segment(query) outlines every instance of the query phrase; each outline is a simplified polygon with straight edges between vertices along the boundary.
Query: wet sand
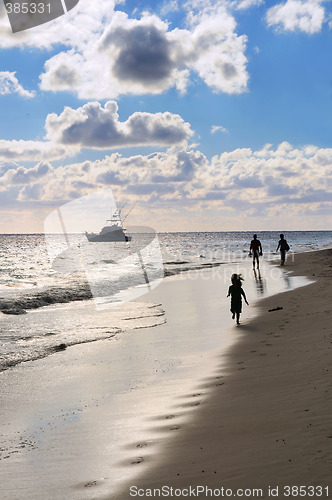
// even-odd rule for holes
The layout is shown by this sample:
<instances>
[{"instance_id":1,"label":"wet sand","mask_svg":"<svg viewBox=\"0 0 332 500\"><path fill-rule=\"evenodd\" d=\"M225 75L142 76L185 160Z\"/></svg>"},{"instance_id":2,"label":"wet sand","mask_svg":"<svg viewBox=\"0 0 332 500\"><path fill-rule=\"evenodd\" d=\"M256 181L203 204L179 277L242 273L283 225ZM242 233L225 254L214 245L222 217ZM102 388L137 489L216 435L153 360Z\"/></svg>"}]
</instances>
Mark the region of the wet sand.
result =
<instances>
[{"instance_id":1,"label":"wet sand","mask_svg":"<svg viewBox=\"0 0 332 500\"><path fill-rule=\"evenodd\" d=\"M284 271L292 271L294 275L304 275L315 281L309 285L265 299L258 304L260 315L241 327L241 338L226 356L222 356L220 367L213 376L206 378L196 387L197 393L209 394L192 419L179 430L175 439L169 440L161 455L153 457L150 468L137 480L127 484L116 496L107 498L127 499L141 494L140 498L151 498L151 489L165 486L176 489L182 498L198 485L218 490L213 497L226 496L226 489L221 496L221 487L228 488L228 494L236 495L238 489L260 489L256 496L285 498L289 492L288 486L305 487L306 498L312 497L331 498L332 492L331 366L332 332L332 250L297 254L293 260L289 258ZM211 498L211 491L204 490L200 493L199 498ZM187 398L194 400L196 394L190 393ZM299 496L299 490L293 489L293 496Z\"/></svg>"}]
</instances>

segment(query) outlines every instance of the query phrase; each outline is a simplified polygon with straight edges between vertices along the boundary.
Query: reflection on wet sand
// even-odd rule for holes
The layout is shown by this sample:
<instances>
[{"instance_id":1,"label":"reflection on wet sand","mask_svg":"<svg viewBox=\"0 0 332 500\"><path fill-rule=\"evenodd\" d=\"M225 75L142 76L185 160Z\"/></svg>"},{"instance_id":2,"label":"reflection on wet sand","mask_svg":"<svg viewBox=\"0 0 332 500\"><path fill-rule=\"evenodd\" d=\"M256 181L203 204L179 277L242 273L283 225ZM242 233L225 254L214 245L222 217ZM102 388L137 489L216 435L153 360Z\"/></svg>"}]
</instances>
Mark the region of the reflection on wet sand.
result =
<instances>
[{"instance_id":1,"label":"reflection on wet sand","mask_svg":"<svg viewBox=\"0 0 332 500\"><path fill-rule=\"evenodd\" d=\"M266 281L262 276L260 270L261 269L253 269L255 280L257 292L258 295L260 295L264 296L266 293Z\"/></svg>"}]
</instances>

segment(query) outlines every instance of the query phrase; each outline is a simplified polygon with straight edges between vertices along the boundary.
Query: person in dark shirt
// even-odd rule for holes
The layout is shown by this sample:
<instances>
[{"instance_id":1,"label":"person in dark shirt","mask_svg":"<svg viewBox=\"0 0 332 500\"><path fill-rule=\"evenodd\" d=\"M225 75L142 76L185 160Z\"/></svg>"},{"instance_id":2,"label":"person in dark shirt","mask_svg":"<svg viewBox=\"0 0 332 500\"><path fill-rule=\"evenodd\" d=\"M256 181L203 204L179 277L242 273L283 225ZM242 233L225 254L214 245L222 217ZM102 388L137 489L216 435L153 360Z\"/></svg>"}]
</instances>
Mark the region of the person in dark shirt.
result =
<instances>
[{"instance_id":1,"label":"person in dark shirt","mask_svg":"<svg viewBox=\"0 0 332 500\"><path fill-rule=\"evenodd\" d=\"M286 239L284 238L284 234L280 234L280 239L278 243L277 252L280 248L281 261L281 265L284 265L286 257L286 252L289 251L290 248L288 244Z\"/></svg>"},{"instance_id":2,"label":"person in dark shirt","mask_svg":"<svg viewBox=\"0 0 332 500\"><path fill-rule=\"evenodd\" d=\"M231 296L231 311L233 320L236 315L236 321L239 326L240 322L240 314L242 311L242 295L246 304L249 305L244 291L242 287L242 279L241 275L233 274L231 278L232 285L229 288L227 297Z\"/></svg>"},{"instance_id":3,"label":"person in dark shirt","mask_svg":"<svg viewBox=\"0 0 332 500\"><path fill-rule=\"evenodd\" d=\"M257 269L259 269L259 256L262 256L262 247L261 242L257 239L257 235L255 233L253 236L253 240L251 241L250 248L250 256L253 256L253 267L255 270L255 261L257 261Z\"/></svg>"}]
</instances>

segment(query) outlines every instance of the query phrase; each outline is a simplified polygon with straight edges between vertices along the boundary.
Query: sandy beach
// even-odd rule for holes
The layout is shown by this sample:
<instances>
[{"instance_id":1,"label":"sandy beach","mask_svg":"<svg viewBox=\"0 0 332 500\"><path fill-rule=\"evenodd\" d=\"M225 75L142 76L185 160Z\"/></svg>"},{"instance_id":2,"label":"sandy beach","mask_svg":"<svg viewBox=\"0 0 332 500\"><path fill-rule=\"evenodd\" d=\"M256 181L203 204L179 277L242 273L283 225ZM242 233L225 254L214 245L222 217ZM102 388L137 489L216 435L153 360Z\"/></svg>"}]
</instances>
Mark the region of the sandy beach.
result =
<instances>
[{"instance_id":1,"label":"sandy beach","mask_svg":"<svg viewBox=\"0 0 332 500\"><path fill-rule=\"evenodd\" d=\"M211 488L195 494L202 498L218 497L222 488L233 494L240 489L261 488L263 498L274 496L284 497L283 486L322 487L322 497L328 498L326 487L331 487L331 451L332 437L330 425L331 395L331 302L332 250L295 255L294 261L290 256L284 269L269 267L269 278L255 283L248 261L243 270L252 274L244 285L251 304L264 285L273 295L244 310L241 327L237 328L230 317L226 286L223 274L214 270L202 271L190 279L187 273L167 279L145 299L163 305L167 322L156 327L124 332L108 340L76 346L41 360L26 363L2 373L1 464L2 500L46 499L56 500L158 498L160 494L151 494L153 489L173 488L177 497L184 498L192 487ZM291 288L292 276L307 276L313 282L306 287L299 277L296 290ZM276 295L281 283L284 292Z\"/></svg>"},{"instance_id":2,"label":"sandy beach","mask_svg":"<svg viewBox=\"0 0 332 500\"><path fill-rule=\"evenodd\" d=\"M302 496L330 498L332 493L331 373L332 263L332 250L294 255L294 260L289 258L284 268L296 275L303 275L315 281L309 285L262 300L258 306L260 315L241 328L241 339L231 350L222 360L220 369L213 376L206 379L196 388L199 393L212 390L194 416L168 444L161 457L154 457L149 470L138 480L127 485L116 498L127 499L142 494L141 498L149 498L154 490L166 486L165 492L182 497L190 494L205 498L226 496L255 496L265 498L272 497L300 496L300 485ZM283 309L267 312L278 307ZM194 490L200 485L203 490Z\"/></svg>"}]
</instances>

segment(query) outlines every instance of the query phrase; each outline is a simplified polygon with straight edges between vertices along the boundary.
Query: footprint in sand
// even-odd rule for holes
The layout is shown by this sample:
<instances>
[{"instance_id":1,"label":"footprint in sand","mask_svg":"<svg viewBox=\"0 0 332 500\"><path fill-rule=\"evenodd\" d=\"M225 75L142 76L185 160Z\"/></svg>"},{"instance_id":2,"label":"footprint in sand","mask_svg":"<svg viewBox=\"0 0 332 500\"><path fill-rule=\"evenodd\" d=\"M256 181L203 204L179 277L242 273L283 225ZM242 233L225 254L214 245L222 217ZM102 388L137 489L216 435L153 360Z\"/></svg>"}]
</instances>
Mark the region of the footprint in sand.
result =
<instances>
[{"instance_id":1,"label":"footprint in sand","mask_svg":"<svg viewBox=\"0 0 332 500\"><path fill-rule=\"evenodd\" d=\"M142 448L148 446L148 443L144 442L145 443L140 443L136 445L136 448Z\"/></svg>"},{"instance_id":2,"label":"footprint in sand","mask_svg":"<svg viewBox=\"0 0 332 500\"><path fill-rule=\"evenodd\" d=\"M202 403L199 401L195 402L188 403L182 406L187 407L193 407L198 406Z\"/></svg>"},{"instance_id":3,"label":"footprint in sand","mask_svg":"<svg viewBox=\"0 0 332 500\"><path fill-rule=\"evenodd\" d=\"M85 484L84 485L85 488L89 488L97 485L97 481L93 481L89 482Z\"/></svg>"}]
</instances>

